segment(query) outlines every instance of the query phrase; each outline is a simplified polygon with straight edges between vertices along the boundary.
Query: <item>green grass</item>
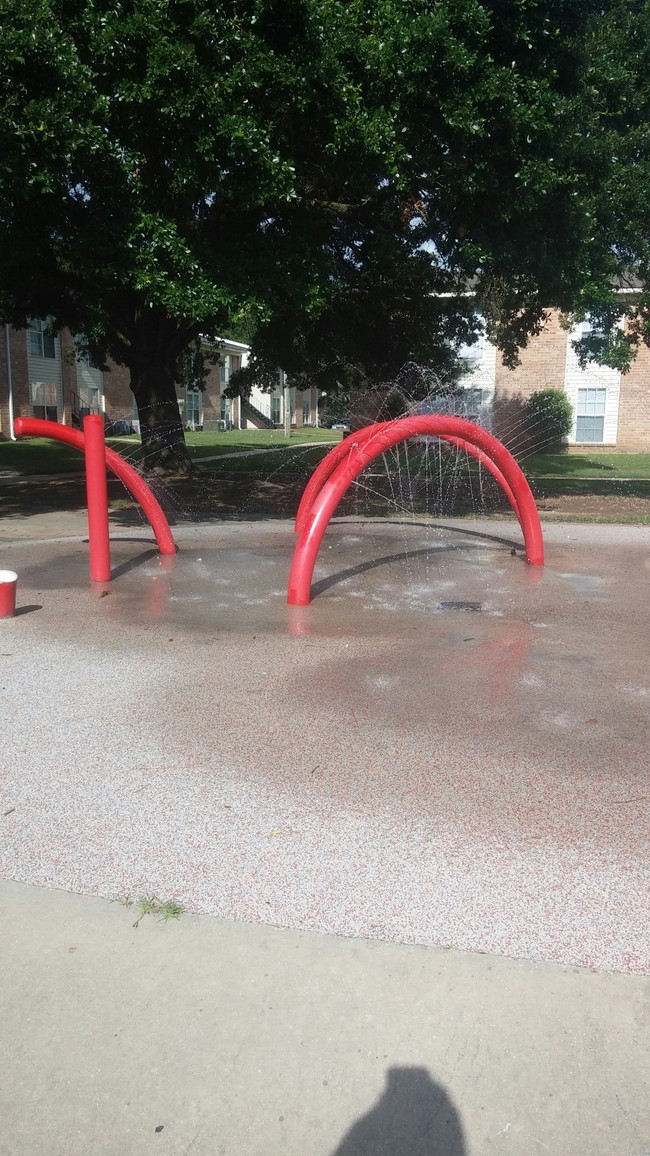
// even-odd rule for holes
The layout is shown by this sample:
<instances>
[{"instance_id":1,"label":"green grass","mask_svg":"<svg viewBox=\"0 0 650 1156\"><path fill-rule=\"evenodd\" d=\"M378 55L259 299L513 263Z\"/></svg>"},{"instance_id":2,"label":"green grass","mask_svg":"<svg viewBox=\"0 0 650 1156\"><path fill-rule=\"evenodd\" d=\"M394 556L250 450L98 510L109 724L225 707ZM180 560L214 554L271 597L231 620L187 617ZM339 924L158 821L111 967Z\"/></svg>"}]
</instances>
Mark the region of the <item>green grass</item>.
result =
<instances>
[{"instance_id":1,"label":"green grass","mask_svg":"<svg viewBox=\"0 0 650 1156\"><path fill-rule=\"evenodd\" d=\"M201 432L185 434L192 459L200 464L202 458L263 448L309 445L317 446L321 442L334 442L340 440L340 431L306 428L292 431L291 438L288 442L281 430L257 431ZM83 459L80 452L71 447L45 439L26 438L15 441L0 442L0 472L16 473L23 476L83 472ZM107 444L128 459L139 457L139 438L134 436L107 439ZM256 456L255 460L262 460L262 455Z\"/></svg>"},{"instance_id":2,"label":"green grass","mask_svg":"<svg viewBox=\"0 0 650 1156\"><path fill-rule=\"evenodd\" d=\"M158 917L159 921L167 922L171 919L178 919L185 909L179 904L173 901L161 901L155 896L146 896L137 901L138 916L133 925L134 929L138 927L140 922L145 916L150 914ZM125 896L116 900L127 909L134 907L134 901L131 897Z\"/></svg>"},{"instance_id":3,"label":"green grass","mask_svg":"<svg viewBox=\"0 0 650 1156\"><path fill-rule=\"evenodd\" d=\"M531 476L529 480L534 496L538 499L566 496L635 498L650 499L650 478L622 479L605 481L597 478L568 477L537 477Z\"/></svg>"},{"instance_id":4,"label":"green grass","mask_svg":"<svg viewBox=\"0 0 650 1156\"><path fill-rule=\"evenodd\" d=\"M199 468L199 480L241 484L264 482L303 485L328 448L324 443L340 440L340 431L307 428L294 431L288 443L281 430L187 433L187 441L191 456ZM528 457L521 462L537 498L588 497L650 499L650 454L547 454ZM50 474L83 473L83 456L72 448L44 439L22 439L16 442L0 442L0 477L3 471L19 476ZM139 438L109 439L109 444L128 459L139 459ZM435 462L419 461L420 447L410 446L410 468L414 475L419 468L435 472ZM640 509L636 516L622 504L619 517L613 515L612 520L646 521ZM473 475L479 469L473 459L468 459L462 470ZM251 453L247 451L269 449L268 453ZM240 453L237 457L220 457Z\"/></svg>"},{"instance_id":5,"label":"green grass","mask_svg":"<svg viewBox=\"0 0 650 1156\"><path fill-rule=\"evenodd\" d=\"M196 448L214 447L223 449L226 453L248 448L261 448L265 446L279 446L289 444L281 428L271 430L233 430L219 433L209 432L185 433L188 446ZM322 428L301 427L292 429L290 444L313 443L328 441L337 441L341 439L341 431Z\"/></svg>"},{"instance_id":6,"label":"green grass","mask_svg":"<svg viewBox=\"0 0 650 1156\"><path fill-rule=\"evenodd\" d=\"M79 451L65 445L44 439L29 439L0 442L0 472L13 472L22 475L71 473L83 470L83 458Z\"/></svg>"},{"instance_id":7,"label":"green grass","mask_svg":"<svg viewBox=\"0 0 650 1156\"><path fill-rule=\"evenodd\" d=\"M252 478L271 477L278 475L287 476L308 475L329 450L329 446L308 445L300 448L278 449L271 452L206 462L204 467L205 471L220 475L234 476L245 475ZM194 458L198 466L201 467L201 458Z\"/></svg>"},{"instance_id":8,"label":"green grass","mask_svg":"<svg viewBox=\"0 0 650 1156\"><path fill-rule=\"evenodd\" d=\"M604 480L619 478L630 479L650 479L650 454L636 454L609 453L605 454L538 454L523 459L520 463L524 471L529 477L578 478L590 478Z\"/></svg>"},{"instance_id":9,"label":"green grass","mask_svg":"<svg viewBox=\"0 0 650 1156\"><path fill-rule=\"evenodd\" d=\"M540 511L540 518L542 522L555 522L581 524L607 524L650 525L650 515L629 515L625 514L609 515L590 514L586 513L576 514L562 512Z\"/></svg>"}]
</instances>

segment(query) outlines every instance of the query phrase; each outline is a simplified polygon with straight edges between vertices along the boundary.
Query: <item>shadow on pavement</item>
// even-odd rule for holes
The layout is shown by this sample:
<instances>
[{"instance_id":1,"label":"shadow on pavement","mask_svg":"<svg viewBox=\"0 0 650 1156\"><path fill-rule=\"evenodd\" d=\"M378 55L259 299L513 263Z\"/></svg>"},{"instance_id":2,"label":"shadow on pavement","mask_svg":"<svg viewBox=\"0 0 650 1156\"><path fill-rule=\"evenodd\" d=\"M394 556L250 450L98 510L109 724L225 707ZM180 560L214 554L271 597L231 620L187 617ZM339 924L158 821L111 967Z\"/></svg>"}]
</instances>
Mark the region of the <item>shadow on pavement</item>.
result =
<instances>
[{"instance_id":1,"label":"shadow on pavement","mask_svg":"<svg viewBox=\"0 0 650 1156\"><path fill-rule=\"evenodd\" d=\"M127 574L136 569L147 562L159 557L158 551L156 547L152 547L125 561L116 566L111 569L111 579L114 580Z\"/></svg>"},{"instance_id":2,"label":"shadow on pavement","mask_svg":"<svg viewBox=\"0 0 650 1156\"><path fill-rule=\"evenodd\" d=\"M328 576L312 584L312 599L334 586L353 577L357 576L382 566L397 562L407 562L420 556L428 556L433 562L438 555L461 549L463 547L456 545L441 546L410 551L402 551L392 554L368 560Z\"/></svg>"},{"instance_id":3,"label":"shadow on pavement","mask_svg":"<svg viewBox=\"0 0 650 1156\"><path fill-rule=\"evenodd\" d=\"M388 1069L386 1088L376 1105L352 1126L337 1148L332 1152L332 1156L467 1156L460 1118L450 1098L442 1086L433 1081L427 1069L422 1067L393 1067Z\"/></svg>"}]
</instances>

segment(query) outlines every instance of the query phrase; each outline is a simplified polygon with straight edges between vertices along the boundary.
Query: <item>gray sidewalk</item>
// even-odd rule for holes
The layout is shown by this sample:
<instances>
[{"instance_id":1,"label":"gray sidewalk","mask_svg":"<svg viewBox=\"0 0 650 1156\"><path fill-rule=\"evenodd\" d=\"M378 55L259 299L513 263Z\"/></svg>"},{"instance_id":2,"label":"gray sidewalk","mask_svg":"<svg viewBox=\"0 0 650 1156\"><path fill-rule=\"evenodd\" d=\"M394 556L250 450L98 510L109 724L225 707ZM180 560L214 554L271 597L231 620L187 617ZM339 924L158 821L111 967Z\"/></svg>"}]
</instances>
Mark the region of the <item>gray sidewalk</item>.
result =
<instances>
[{"instance_id":1,"label":"gray sidewalk","mask_svg":"<svg viewBox=\"0 0 650 1156\"><path fill-rule=\"evenodd\" d=\"M177 922L159 923L149 916L134 930L134 911L105 901L4 882L0 886L0 1017L3 1059L0 1098L1 1156L144 1156L148 1153L200 1156L540 1156L646 1156L650 1149L649 978L598 974L574 968L244 925L183 914Z\"/></svg>"}]
</instances>

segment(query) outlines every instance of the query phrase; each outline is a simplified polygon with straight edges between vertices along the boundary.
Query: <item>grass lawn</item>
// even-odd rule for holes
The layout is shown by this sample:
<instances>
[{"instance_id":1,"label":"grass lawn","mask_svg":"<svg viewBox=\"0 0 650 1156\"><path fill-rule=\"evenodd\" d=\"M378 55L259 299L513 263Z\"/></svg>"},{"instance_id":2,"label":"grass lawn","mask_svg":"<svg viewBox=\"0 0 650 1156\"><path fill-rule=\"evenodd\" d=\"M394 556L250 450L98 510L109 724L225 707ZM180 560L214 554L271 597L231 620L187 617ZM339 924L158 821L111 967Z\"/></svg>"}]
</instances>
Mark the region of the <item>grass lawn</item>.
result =
<instances>
[{"instance_id":1,"label":"grass lawn","mask_svg":"<svg viewBox=\"0 0 650 1156\"><path fill-rule=\"evenodd\" d=\"M564 479L590 478L603 480L612 479L650 479L650 454L627 454L619 453L597 454L581 454L544 454L532 455L520 461L523 470L530 477L566 478Z\"/></svg>"},{"instance_id":2,"label":"grass lawn","mask_svg":"<svg viewBox=\"0 0 650 1156\"><path fill-rule=\"evenodd\" d=\"M268 448L275 450L302 445L316 445L323 442L335 443L341 439L341 431L304 427L292 431L291 438L286 439L282 430L233 430L221 433L206 432L186 433L186 440L192 459L198 463L204 458L210 458L228 454Z\"/></svg>"},{"instance_id":3,"label":"grass lawn","mask_svg":"<svg viewBox=\"0 0 650 1156\"><path fill-rule=\"evenodd\" d=\"M218 433L199 432L186 434L186 439L192 459L199 463L201 459L265 448L305 445L317 447L319 442L334 442L340 440L341 432L307 427L292 431L291 439L287 442L281 430L259 431L253 430ZM14 442L8 441L0 442L0 473L14 473L25 476L43 474L63 474L83 471L83 460L80 452L71 447L46 439L24 438ZM139 438L134 436L107 439L107 444L128 459L139 457ZM278 465L278 458L290 457L296 451L289 449L286 455L278 453L254 456L250 463L273 460ZM238 459L233 459L230 466L234 467Z\"/></svg>"},{"instance_id":4,"label":"grass lawn","mask_svg":"<svg viewBox=\"0 0 650 1156\"><path fill-rule=\"evenodd\" d=\"M296 510L302 490L316 465L341 436L340 431L306 429L294 432L288 443L280 430L187 433L187 444L198 469L193 478L159 480L155 487L165 506L165 494L171 509L184 508L236 517L246 514L264 517L291 516ZM584 454L535 455L521 460L543 518L650 524L650 454ZM426 510L437 501L443 513L476 513L477 462L462 452L434 445L425 452L421 445L410 443L408 448L392 451L365 476L368 485L353 493L348 502L355 511L364 501L369 513L380 514L391 508L395 486L404 490L405 507ZM84 504L83 457L77 450L46 439L22 439L0 443L1 514L31 514L35 509L76 508ZM480 493L486 495L486 509L498 516L508 508L499 488L482 472ZM110 438L108 444L137 465L140 454L139 437ZM114 484L110 495L113 507L132 504ZM30 475L54 475L50 484L28 485ZM60 475L76 475L68 480Z\"/></svg>"},{"instance_id":5,"label":"grass lawn","mask_svg":"<svg viewBox=\"0 0 650 1156\"><path fill-rule=\"evenodd\" d=\"M308 428L293 432L288 443L280 430L187 433L187 444L198 469L194 479L169 481L166 489L189 507L226 510L231 517L254 504L261 517L292 513L307 480L332 443L341 440L340 431ZM543 517L576 518L589 521L628 521L647 524L650 520L650 454L584 454L539 454L522 459L521 464L528 477ZM405 450L390 452L386 464L378 462L365 499L373 510L380 511L394 492L385 468L407 486L415 507L419 501L429 502L434 492L458 514L475 508L473 497L479 465L473 459L451 448L424 450L411 442L406 466ZM1 509L6 513L12 500L29 509L39 498L40 487L31 487L21 496L16 488L22 476L77 474L77 480L54 482L43 490L42 500L54 501L53 485L75 487L76 501L83 488L83 458L78 451L47 439L19 439L16 443L0 441L0 484L3 477L16 480L3 486ZM110 438L107 444L138 465L140 445L137 437ZM498 514L500 491L490 482L495 496L487 499Z\"/></svg>"},{"instance_id":6,"label":"grass lawn","mask_svg":"<svg viewBox=\"0 0 650 1156\"><path fill-rule=\"evenodd\" d=\"M264 453L248 454L231 458L227 457L221 462L217 460L206 462L201 472L230 476L248 476L252 478L273 478L280 474L284 476L304 476L305 482L311 472L330 449L331 445L301 444L296 442L291 449L284 447ZM201 459L192 455L193 459L201 467Z\"/></svg>"}]
</instances>

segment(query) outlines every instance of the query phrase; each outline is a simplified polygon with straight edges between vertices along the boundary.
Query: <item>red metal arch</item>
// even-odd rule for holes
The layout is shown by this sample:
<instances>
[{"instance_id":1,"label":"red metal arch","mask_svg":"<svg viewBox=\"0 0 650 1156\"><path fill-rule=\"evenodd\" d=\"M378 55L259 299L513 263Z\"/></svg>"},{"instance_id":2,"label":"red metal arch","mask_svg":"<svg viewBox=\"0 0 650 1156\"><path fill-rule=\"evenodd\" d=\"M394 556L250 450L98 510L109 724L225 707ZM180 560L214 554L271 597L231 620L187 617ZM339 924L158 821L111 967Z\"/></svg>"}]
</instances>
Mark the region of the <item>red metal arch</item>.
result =
<instances>
[{"instance_id":1,"label":"red metal arch","mask_svg":"<svg viewBox=\"0 0 650 1156\"><path fill-rule=\"evenodd\" d=\"M388 423L375 423L362 429L336 445L318 465L311 476L303 493L295 521L295 532L300 533L304 529L310 512L318 495L327 479L334 471L336 467L356 446L361 444L374 435L378 427ZM439 434L440 439L447 441L475 457L492 475L502 488L512 507L519 521L521 521L517 499L501 471L485 451L466 439L446 434Z\"/></svg>"},{"instance_id":2,"label":"red metal arch","mask_svg":"<svg viewBox=\"0 0 650 1156\"><path fill-rule=\"evenodd\" d=\"M172 555L176 553L176 548L168 522L162 509L150 488L140 475L117 452L105 447L106 464L119 478L140 504L153 529L160 553L164 555ZM84 452L85 440L82 432L55 422L39 419L18 417L14 422L14 430L17 436L28 436L48 438L66 443Z\"/></svg>"},{"instance_id":3,"label":"red metal arch","mask_svg":"<svg viewBox=\"0 0 650 1156\"><path fill-rule=\"evenodd\" d=\"M501 442L479 426L463 419L439 415L420 415L372 425L354 436L354 444L350 449L345 442L337 450L339 460L332 471L323 469L319 481L320 489L312 488L304 508L301 502L302 519L289 577L288 599L289 605L307 605L310 600L312 577L318 551L326 528L341 499L354 480L374 459L399 442L415 436L430 435L460 442L479 450L495 468L494 475L501 484L506 483L523 532L527 561L533 565L542 565L544 558L543 541L540 522L534 499L526 478L515 460Z\"/></svg>"}]
</instances>

